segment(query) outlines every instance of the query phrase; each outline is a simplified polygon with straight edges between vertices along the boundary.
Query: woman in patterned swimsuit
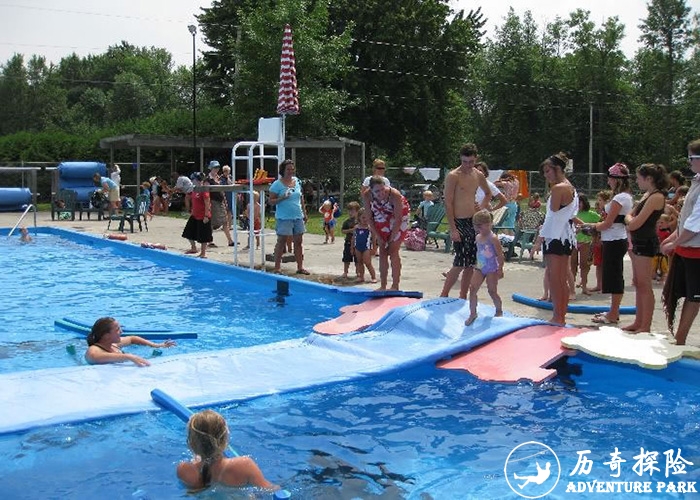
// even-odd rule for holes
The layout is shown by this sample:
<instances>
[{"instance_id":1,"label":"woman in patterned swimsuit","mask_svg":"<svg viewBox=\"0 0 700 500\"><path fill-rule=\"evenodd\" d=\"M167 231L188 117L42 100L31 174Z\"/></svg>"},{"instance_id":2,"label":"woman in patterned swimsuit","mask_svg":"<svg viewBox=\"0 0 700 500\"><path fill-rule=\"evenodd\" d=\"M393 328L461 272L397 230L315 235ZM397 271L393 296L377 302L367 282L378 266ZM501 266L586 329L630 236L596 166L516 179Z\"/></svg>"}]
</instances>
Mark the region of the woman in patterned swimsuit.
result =
<instances>
[{"instance_id":1,"label":"woman in patterned swimsuit","mask_svg":"<svg viewBox=\"0 0 700 500\"><path fill-rule=\"evenodd\" d=\"M369 215L369 225L371 231L378 241L379 253L380 290L387 290L389 264L391 265L392 277L391 290L399 290L401 267L400 248L409 227L409 221L410 207L407 201L399 191L386 185L383 178L379 176L373 176L370 180L369 185L370 189L362 196L366 210Z\"/></svg>"}]
</instances>

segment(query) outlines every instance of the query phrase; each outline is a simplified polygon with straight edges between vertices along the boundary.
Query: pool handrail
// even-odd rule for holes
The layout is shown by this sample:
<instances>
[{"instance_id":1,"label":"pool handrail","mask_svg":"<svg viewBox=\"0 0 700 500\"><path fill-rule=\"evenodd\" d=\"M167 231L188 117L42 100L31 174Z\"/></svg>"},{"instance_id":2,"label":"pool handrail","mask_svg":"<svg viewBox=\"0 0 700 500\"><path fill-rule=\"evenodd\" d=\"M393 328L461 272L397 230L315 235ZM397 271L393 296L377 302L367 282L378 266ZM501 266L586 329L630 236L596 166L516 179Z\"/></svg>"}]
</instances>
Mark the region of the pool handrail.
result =
<instances>
[{"instance_id":1,"label":"pool handrail","mask_svg":"<svg viewBox=\"0 0 700 500\"><path fill-rule=\"evenodd\" d=\"M36 230L37 224L37 209L35 205L30 203L26 208L14 226L9 232L7 237L9 238L20 224L28 212L33 209L34 215L33 213L34 219L34 227Z\"/></svg>"}]
</instances>

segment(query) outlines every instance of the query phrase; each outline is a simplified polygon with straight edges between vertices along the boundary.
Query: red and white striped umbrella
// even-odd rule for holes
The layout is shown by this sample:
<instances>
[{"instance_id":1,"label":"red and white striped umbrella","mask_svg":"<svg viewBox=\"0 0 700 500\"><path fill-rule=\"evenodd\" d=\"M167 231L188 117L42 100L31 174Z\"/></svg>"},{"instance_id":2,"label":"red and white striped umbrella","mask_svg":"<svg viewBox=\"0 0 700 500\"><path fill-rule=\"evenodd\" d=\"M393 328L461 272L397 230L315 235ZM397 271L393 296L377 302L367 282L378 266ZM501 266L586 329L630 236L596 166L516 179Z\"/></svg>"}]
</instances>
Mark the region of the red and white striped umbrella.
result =
<instances>
[{"instance_id":1,"label":"red and white striped umbrella","mask_svg":"<svg viewBox=\"0 0 700 500\"><path fill-rule=\"evenodd\" d=\"M277 113L281 115L294 115L299 114L300 110L299 104L294 51L291 26L288 23L285 27L282 46L279 89L278 98Z\"/></svg>"}]
</instances>

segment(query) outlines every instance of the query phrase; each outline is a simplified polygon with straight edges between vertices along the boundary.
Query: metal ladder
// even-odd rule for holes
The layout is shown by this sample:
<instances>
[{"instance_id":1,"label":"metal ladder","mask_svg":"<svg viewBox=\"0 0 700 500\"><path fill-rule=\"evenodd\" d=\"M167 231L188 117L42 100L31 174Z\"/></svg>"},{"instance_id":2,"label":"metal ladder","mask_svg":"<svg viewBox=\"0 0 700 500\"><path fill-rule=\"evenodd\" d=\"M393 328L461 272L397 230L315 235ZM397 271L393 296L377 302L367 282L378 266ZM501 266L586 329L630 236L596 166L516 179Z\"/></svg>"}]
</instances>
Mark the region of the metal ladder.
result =
<instances>
[{"instance_id":1,"label":"metal ladder","mask_svg":"<svg viewBox=\"0 0 700 500\"><path fill-rule=\"evenodd\" d=\"M29 204L24 211L17 222L8 234L8 238L12 236L13 233L17 228L30 210L33 210L34 227L36 231L37 223L37 207L33 204Z\"/></svg>"}]
</instances>

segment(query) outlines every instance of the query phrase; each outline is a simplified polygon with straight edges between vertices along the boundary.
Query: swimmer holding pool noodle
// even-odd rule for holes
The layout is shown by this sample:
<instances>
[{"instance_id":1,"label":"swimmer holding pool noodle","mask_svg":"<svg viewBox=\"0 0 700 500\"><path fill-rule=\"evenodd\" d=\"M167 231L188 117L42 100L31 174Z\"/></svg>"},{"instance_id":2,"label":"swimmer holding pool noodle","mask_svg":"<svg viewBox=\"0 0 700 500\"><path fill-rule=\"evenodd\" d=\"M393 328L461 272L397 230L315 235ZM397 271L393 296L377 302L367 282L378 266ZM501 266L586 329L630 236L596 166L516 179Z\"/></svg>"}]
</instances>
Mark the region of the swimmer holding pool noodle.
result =
<instances>
[{"instance_id":1,"label":"swimmer holding pool noodle","mask_svg":"<svg viewBox=\"0 0 700 500\"><path fill-rule=\"evenodd\" d=\"M195 413L158 388L150 392L153 401L161 407L170 411L188 424L188 445L197 457L195 461L180 463L177 468L178 478L191 489L201 489L209 486L213 473L219 482L229 486L255 486L267 489L279 488L267 480L253 460L249 457L241 457L228 443L228 429L225 421L221 415L211 410ZM287 499L292 495L287 491L278 489L272 497L278 500ZM208 450L211 455L209 463L201 465L203 456ZM217 454L223 451L224 458ZM212 443L216 449L212 451Z\"/></svg>"}]
</instances>

